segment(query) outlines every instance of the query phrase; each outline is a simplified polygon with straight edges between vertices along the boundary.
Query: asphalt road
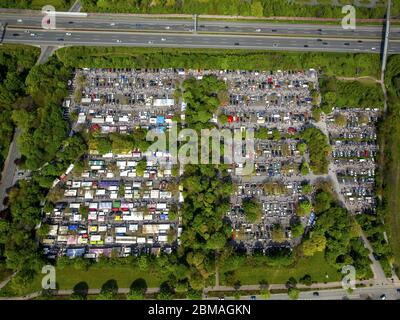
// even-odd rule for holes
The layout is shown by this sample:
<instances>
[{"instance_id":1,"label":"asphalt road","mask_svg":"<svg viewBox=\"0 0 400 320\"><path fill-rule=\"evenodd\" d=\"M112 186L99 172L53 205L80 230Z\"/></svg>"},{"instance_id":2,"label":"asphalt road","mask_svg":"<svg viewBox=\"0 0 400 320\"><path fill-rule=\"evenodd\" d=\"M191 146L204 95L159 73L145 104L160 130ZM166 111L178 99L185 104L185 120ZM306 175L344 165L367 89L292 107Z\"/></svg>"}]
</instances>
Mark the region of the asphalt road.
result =
<instances>
[{"instance_id":1,"label":"asphalt road","mask_svg":"<svg viewBox=\"0 0 400 320\"><path fill-rule=\"evenodd\" d=\"M342 289L334 289L318 290L302 291L299 296L299 300L367 300L400 300L400 293L396 290L400 288L392 285L390 285L381 287L375 286L372 287L356 288L350 295L346 290ZM282 293L280 294L272 294L270 300L289 300L287 293ZM251 296L243 296L239 299L244 300L249 300ZM218 300L218 297L208 297L207 300ZM262 297L260 295L256 295L256 300L262 300ZM225 300L233 300L233 297L226 297ZM314 292L318 292L318 295L314 295ZM385 295L384 299L382 299L382 295Z\"/></svg>"},{"instance_id":2,"label":"asphalt road","mask_svg":"<svg viewBox=\"0 0 400 320\"><path fill-rule=\"evenodd\" d=\"M360 52L379 53L381 49L381 40L372 40L342 39L338 38L326 40L316 39L311 37L307 38L270 36L213 35L193 34L169 34L92 31L44 30L27 30L23 28L19 29L8 27L3 38L3 43L18 43L34 45L56 45L60 46L77 45L100 46L127 46L199 48L250 49L291 50L337 52ZM389 47L389 53L400 53L400 40L392 40Z\"/></svg>"},{"instance_id":3,"label":"asphalt road","mask_svg":"<svg viewBox=\"0 0 400 320\"><path fill-rule=\"evenodd\" d=\"M17 147L17 142L16 144L17 139L21 133L20 129L17 128L15 132L14 137L9 147L8 155L4 163L0 186L0 210L1 212L4 208L3 202L7 195L7 189L13 185L16 168L15 160L20 157L20 154Z\"/></svg>"},{"instance_id":4,"label":"asphalt road","mask_svg":"<svg viewBox=\"0 0 400 320\"><path fill-rule=\"evenodd\" d=\"M345 30L339 25L298 24L282 23L247 22L199 20L197 31L201 33L221 33L225 34L240 33L245 33L257 35L288 35L320 37L347 37L356 39L369 38L381 38L384 31L382 26L359 26L354 30ZM126 30L139 32L148 31L174 32L193 31L194 27L194 21L189 19L173 19L130 17L108 14L90 14L86 17L74 17L56 16L56 28L67 28L71 30L78 29L93 29L121 31ZM27 14L11 13L7 10L2 9L0 12L0 20L12 27L40 28L43 15L39 12L35 12ZM393 39L397 38L400 39L400 27L393 27L391 34Z\"/></svg>"}]
</instances>

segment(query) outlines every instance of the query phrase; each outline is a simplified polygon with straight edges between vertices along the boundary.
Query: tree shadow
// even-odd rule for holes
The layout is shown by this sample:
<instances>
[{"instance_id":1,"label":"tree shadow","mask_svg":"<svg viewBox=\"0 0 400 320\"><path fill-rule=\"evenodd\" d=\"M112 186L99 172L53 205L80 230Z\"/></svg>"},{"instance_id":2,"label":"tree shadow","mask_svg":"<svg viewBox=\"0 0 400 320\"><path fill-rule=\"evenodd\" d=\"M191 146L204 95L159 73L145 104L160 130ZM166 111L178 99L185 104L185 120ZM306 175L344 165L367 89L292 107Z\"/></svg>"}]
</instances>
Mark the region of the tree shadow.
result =
<instances>
[{"instance_id":1,"label":"tree shadow","mask_svg":"<svg viewBox=\"0 0 400 320\"><path fill-rule=\"evenodd\" d=\"M132 282L132 283L130 287L130 291L131 290L137 289L143 291L144 293L147 289L148 288L147 283L143 278L139 278Z\"/></svg>"},{"instance_id":2,"label":"tree shadow","mask_svg":"<svg viewBox=\"0 0 400 320\"><path fill-rule=\"evenodd\" d=\"M266 279L262 279L259 281L260 289L263 290L268 290L269 288L269 284L267 280Z\"/></svg>"},{"instance_id":3,"label":"tree shadow","mask_svg":"<svg viewBox=\"0 0 400 320\"><path fill-rule=\"evenodd\" d=\"M87 299L86 298L88 294L89 288L87 283L83 281L81 281L74 286L73 291L73 295L76 296L82 297L83 299Z\"/></svg>"},{"instance_id":4,"label":"tree shadow","mask_svg":"<svg viewBox=\"0 0 400 320\"><path fill-rule=\"evenodd\" d=\"M115 295L118 294L118 285L116 280L112 279L110 279L103 284L101 289L101 293L110 293Z\"/></svg>"}]
</instances>

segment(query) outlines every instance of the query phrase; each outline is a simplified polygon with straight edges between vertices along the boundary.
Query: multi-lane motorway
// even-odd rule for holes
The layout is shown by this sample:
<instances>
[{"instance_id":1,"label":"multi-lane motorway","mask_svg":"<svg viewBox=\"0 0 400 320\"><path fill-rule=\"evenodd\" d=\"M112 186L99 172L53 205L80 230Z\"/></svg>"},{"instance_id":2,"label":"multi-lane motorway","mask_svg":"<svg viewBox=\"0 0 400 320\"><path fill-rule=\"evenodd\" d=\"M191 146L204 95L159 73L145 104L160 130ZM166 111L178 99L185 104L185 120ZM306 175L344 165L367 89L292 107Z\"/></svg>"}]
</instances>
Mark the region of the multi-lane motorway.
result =
<instances>
[{"instance_id":1,"label":"multi-lane motorway","mask_svg":"<svg viewBox=\"0 0 400 320\"><path fill-rule=\"evenodd\" d=\"M131 16L89 14L85 17L75 16L56 16L56 30L45 30L40 27L43 16L40 12L16 13L0 9L0 21L7 26L3 39L3 43L21 43L35 45L52 45L65 46L70 45L131 46L195 48L258 49L346 52L363 52L380 53L383 35L383 26L359 26L354 30L343 30L340 25L295 24L202 20L198 21L196 32L192 19L155 19ZM389 48L389 53L400 53L400 27L392 27Z\"/></svg>"},{"instance_id":2,"label":"multi-lane motorway","mask_svg":"<svg viewBox=\"0 0 400 320\"><path fill-rule=\"evenodd\" d=\"M130 46L163 47L198 48L228 48L291 50L324 51L347 52L380 52L381 41L369 39L359 40L338 38L326 40L309 37L305 38L291 38L275 36L249 36L227 35L179 34L139 33L95 31L41 30L29 30L23 29L7 28L3 41L6 43L19 43L37 45L78 45L105 46L109 45ZM392 42L389 51L391 53L400 52L400 39L399 42Z\"/></svg>"}]
</instances>

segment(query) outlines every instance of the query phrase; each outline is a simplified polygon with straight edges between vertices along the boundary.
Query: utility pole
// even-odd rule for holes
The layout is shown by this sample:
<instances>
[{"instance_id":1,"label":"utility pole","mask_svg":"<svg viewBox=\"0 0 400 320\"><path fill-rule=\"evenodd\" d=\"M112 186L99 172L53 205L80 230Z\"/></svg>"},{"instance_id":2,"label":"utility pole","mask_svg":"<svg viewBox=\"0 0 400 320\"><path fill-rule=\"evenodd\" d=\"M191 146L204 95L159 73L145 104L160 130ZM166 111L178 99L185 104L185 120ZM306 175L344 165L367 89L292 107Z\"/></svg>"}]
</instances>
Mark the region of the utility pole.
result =
<instances>
[{"instance_id":1,"label":"utility pole","mask_svg":"<svg viewBox=\"0 0 400 320\"><path fill-rule=\"evenodd\" d=\"M194 23L194 27L193 29L196 34L197 31L197 26L198 22L197 24L198 15L196 14L193 15Z\"/></svg>"}]
</instances>

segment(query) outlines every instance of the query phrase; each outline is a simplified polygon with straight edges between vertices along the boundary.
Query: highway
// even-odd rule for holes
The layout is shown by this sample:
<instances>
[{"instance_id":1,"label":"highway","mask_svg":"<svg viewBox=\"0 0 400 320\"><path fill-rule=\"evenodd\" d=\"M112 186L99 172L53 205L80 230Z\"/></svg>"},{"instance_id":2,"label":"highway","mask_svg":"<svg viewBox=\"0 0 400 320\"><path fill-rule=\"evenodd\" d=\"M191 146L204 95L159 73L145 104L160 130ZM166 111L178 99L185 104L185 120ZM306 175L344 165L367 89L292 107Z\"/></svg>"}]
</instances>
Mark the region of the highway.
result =
<instances>
[{"instance_id":1,"label":"highway","mask_svg":"<svg viewBox=\"0 0 400 320\"><path fill-rule=\"evenodd\" d=\"M7 27L3 40L4 43L17 43L33 45L47 45L70 46L75 45L98 46L123 46L146 47L167 47L190 48L212 48L235 49L286 50L318 51L333 52L351 52L355 53L360 52L379 53L381 49L381 41L369 39L362 40L338 38L332 38L328 40L318 39L311 37L304 38L292 37L266 36L259 36L200 34L176 34L142 33L98 31L79 31L57 30L46 30L42 29L34 30L28 30L24 28L15 28ZM392 40L389 47L389 53L400 53L400 40Z\"/></svg>"},{"instance_id":2,"label":"highway","mask_svg":"<svg viewBox=\"0 0 400 320\"><path fill-rule=\"evenodd\" d=\"M41 27L41 22L44 15L39 11L16 11L5 9L0 9L0 21L7 26L3 43L19 43L40 46L53 46L57 47L77 45L100 46L167 47L190 48L253 49L267 50L300 51L381 53L382 47L382 42L384 31L383 26L359 26L354 30L345 30L339 25L272 23L232 21L200 20L197 25L197 32L194 31L194 21L189 19L175 19L140 17L126 15L104 14L93 14L89 13L86 17L77 15L69 16L56 16L56 30L46 30ZM388 54L400 53L400 27L392 27Z\"/></svg>"},{"instance_id":3,"label":"highway","mask_svg":"<svg viewBox=\"0 0 400 320\"><path fill-rule=\"evenodd\" d=\"M222 21L204 20L200 19L197 25L197 29L198 33L246 34L263 35L304 36L323 38L324 37L346 37L355 39L372 38L382 38L383 32L383 26L359 26L354 30L345 30L339 25L333 25L274 23ZM86 17L74 17L56 16L56 27L61 29L78 30L87 29L98 30L121 31L150 32L155 32L155 31L168 33L179 32L192 32L194 28L194 21L189 19L172 19L131 17L109 14L90 14ZM27 14L13 13L4 9L0 9L0 17L2 22L7 24L11 27L40 28L43 15L39 12L34 12ZM391 35L393 39L400 39L400 26L392 29Z\"/></svg>"}]
</instances>

